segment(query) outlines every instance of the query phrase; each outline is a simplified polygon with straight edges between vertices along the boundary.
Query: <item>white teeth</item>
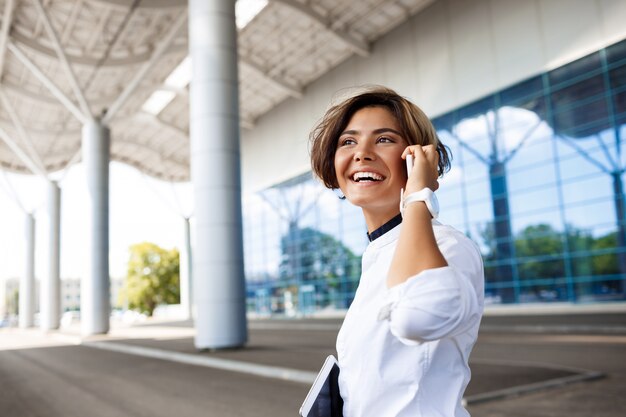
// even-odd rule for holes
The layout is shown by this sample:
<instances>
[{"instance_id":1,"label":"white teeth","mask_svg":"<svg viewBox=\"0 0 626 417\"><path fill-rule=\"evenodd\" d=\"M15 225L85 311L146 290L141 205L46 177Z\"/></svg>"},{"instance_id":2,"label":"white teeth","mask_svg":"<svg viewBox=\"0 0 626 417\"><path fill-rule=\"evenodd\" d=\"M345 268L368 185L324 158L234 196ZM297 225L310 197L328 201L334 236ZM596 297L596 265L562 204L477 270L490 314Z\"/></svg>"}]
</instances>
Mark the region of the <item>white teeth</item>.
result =
<instances>
[{"instance_id":1,"label":"white teeth","mask_svg":"<svg viewBox=\"0 0 626 417\"><path fill-rule=\"evenodd\" d=\"M365 180L374 181L380 181L384 179L381 175L371 172L356 172L353 176L353 180L358 182L359 181Z\"/></svg>"}]
</instances>

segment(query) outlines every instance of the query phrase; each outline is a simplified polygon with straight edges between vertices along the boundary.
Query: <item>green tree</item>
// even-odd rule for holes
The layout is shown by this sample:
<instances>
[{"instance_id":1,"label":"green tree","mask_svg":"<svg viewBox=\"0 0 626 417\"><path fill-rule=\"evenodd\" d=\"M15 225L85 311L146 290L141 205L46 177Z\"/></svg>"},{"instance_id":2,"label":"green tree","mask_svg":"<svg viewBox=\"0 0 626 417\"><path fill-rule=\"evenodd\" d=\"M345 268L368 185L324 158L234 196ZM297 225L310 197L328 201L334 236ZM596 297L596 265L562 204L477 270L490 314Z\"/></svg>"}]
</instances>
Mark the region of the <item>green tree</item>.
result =
<instances>
[{"instance_id":1,"label":"green tree","mask_svg":"<svg viewBox=\"0 0 626 417\"><path fill-rule=\"evenodd\" d=\"M568 247L571 257L571 268L573 276L588 276L593 275L592 262L592 258L590 255L593 249L594 239L590 232L582 229L578 229L570 225L569 224L566 228Z\"/></svg>"},{"instance_id":2,"label":"green tree","mask_svg":"<svg viewBox=\"0 0 626 417\"><path fill-rule=\"evenodd\" d=\"M495 245L495 230L493 222L487 222L480 226L479 227L478 233L487 249L487 253L483 252L482 255L484 263L484 273L486 282L491 283L497 282L497 277L495 265L498 260Z\"/></svg>"},{"instance_id":3,"label":"green tree","mask_svg":"<svg viewBox=\"0 0 626 417\"><path fill-rule=\"evenodd\" d=\"M600 290L618 293L622 291L620 285L626 286L621 280L614 278L620 276L618 235L615 231L595 238L590 231L567 225L564 231L560 231L548 224L536 224L528 226L515 235L516 259L519 277L522 282L536 279L541 280L559 279L573 277L575 296L589 294ZM485 278L488 283L498 283L497 271L494 265L501 261L497 256L493 223L487 223L480 231L480 236L488 250L483 255L485 266ZM563 284L549 284L548 280L540 285L525 285L522 291L526 293L538 293L543 290L557 289L564 297L567 290ZM599 280L599 276L607 276L607 280ZM588 278L595 277L594 281Z\"/></svg>"},{"instance_id":4,"label":"green tree","mask_svg":"<svg viewBox=\"0 0 626 417\"><path fill-rule=\"evenodd\" d=\"M177 249L166 250L153 243L144 242L133 245L128 249L130 253L126 281L120 297L125 298L128 303L128 308L138 310L151 316L155 308L161 304L176 304L180 302L180 284L179 253Z\"/></svg>"},{"instance_id":5,"label":"green tree","mask_svg":"<svg viewBox=\"0 0 626 417\"><path fill-rule=\"evenodd\" d=\"M617 253L618 247L617 236L617 232L613 232L595 239L592 244L592 249L598 254L593 257L592 264L594 274L601 275L607 275L618 274L620 273Z\"/></svg>"},{"instance_id":6,"label":"green tree","mask_svg":"<svg viewBox=\"0 0 626 417\"><path fill-rule=\"evenodd\" d=\"M5 297L6 314L11 315L19 315L19 289L15 287L15 289L6 294Z\"/></svg>"},{"instance_id":7,"label":"green tree","mask_svg":"<svg viewBox=\"0 0 626 417\"><path fill-rule=\"evenodd\" d=\"M354 291L360 272L360 258L356 255L340 241L330 235L310 227L299 228L295 223L291 223L288 232L281 238L281 245L282 257L279 269L280 280L299 284L314 283L317 293L326 294L331 291L338 291L345 294ZM340 300L338 307L347 307L346 300Z\"/></svg>"},{"instance_id":8,"label":"green tree","mask_svg":"<svg viewBox=\"0 0 626 417\"><path fill-rule=\"evenodd\" d=\"M517 235L515 241L516 254L520 262L518 269L521 278L533 279L538 278L553 278L565 276L565 269L563 259L563 242L561 234L548 224L529 225Z\"/></svg>"}]
</instances>

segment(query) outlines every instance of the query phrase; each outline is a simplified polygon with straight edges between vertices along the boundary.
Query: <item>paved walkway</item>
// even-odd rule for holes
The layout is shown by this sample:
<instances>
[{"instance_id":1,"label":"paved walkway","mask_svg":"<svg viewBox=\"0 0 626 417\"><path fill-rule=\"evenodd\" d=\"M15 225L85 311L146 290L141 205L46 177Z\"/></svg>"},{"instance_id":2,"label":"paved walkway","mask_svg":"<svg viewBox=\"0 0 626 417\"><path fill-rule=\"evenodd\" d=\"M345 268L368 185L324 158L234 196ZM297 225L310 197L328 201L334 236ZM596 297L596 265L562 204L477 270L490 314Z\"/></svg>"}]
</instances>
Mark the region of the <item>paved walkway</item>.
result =
<instances>
[{"instance_id":1,"label":"paved walkway","mask_svg":"<svg viewBox=\"0 0 626 417\"><path fill-rule=\"evenodd\" d=\"M0 336L0 410L13 410L5 415L25 416L73 416L89 408L91 415L208 416L295 416L300 403L325 356L334 353L334 342L341 319L309 319L305 320L250 320L250 341L245 349L198 353L193 346L193 329L190 322L152 322L134 326L114 326L110 334L81 340L75 327L44 335L38 330L2 329ZM473 377L465 395L473 416L622 416L626 407L626 333L626 315L622 313L591 313L572 319L572 315L529 316L486 315L471 362ZM63 389L77 390L71 402L55 400L54 391ZM170 384L153 384L154 380L169 380ZM198 408L210 410L198 414ZM168 398L168 407L161 403ZM144 410L145 403L152 404Z\"/></svg>"}]
</instances>

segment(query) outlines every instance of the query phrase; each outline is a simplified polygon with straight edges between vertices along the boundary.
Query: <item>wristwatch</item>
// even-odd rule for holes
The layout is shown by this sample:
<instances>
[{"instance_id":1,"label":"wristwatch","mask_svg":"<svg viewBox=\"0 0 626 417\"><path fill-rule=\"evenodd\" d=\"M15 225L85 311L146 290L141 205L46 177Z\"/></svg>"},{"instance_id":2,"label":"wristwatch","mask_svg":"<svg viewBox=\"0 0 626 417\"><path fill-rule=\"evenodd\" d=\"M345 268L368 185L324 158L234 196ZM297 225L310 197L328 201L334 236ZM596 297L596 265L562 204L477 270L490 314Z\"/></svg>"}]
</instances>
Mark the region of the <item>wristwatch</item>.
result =
<instances>
[{"instance_id":1,"label":"wristwatch","mask_svg":"<svg viewBox=\"0 0 626 417\"><path fill-rule=\"evenodd\" d=\"M401 197L401 205L400 210L402 214L407 206L412 203L422 201L425 203L433 219L437 219L439 212L439 206L438 201L435 194L431 189L426 187L419 191Z\"/></svg>"}]
</instances>

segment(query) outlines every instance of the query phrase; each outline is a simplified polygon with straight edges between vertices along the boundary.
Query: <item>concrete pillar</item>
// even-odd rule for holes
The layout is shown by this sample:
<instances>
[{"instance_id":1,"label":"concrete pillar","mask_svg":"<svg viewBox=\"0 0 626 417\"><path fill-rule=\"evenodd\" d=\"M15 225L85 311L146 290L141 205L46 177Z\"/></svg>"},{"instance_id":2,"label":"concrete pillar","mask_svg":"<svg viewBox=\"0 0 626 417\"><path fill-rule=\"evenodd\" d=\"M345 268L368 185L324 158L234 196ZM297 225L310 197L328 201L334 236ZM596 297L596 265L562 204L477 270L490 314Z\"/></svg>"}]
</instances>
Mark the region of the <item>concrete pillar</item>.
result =
<instances>
[{"instance_id":1,"label":"concrete pillar","mask_svg":"<svg viewBox=\"0 0 626 417\"><path fill-rule=\"evenodd\" d=\"M48 273L42 282L40 302L41 306L41 329L45 331L59 328L60 322L61 306L60 279L60 188L56 182L50 181L48 187L48 199L47 204L49 224L49 236Z\"/></svg>"},{"instance_id":2,"label":"concrete pillar","mask_svg":"<svg viewBox=\"0 0 626 417\"><path fill-rule=\"evenodd\" d=\"M34 272L35 262L35 221L33 213L27 213L25 220L25 241L26 255L25 272L20 281L19 292L19 328L28 328L34 326L35 302L35 276Z\"/></svg>"},{"instance_id":3,"label":"concrete pillar","mask_svg":"<svg viewBox=\"0 0 626 417\"><path fill-rule=\"evenodd\" d=\"M192 255L190 231L190 219L185 216L183 226L183 244L180 253L180 303L184 313L184 318L188 319L193 317L192 294Z\"/></svg>"},{"instance_id":4,"label":"concrete pillar","mask_svg":"<svg viewBox=\"0 0 626 417\"><path fill-rule=\"evenodd\" d=\"M195 345L197 349L214 349L241 346L247 342L247 325L245 311L245 285L243 259L240 170L237 52L237 32L235 24L235 0L190 0L188 9L189 17L189 46L193 69L190 90L190 115L191 177L194 189L195 207L193 274L193 289L196 310L195 325L196 330Z\"/></svg>"},{"instance_id":5,"label":"concrete pillar","mask_svg":"<svg viewBox=\"0 0 626 417\"><path fill-rule=\"evenodd\" d=\"M88 248L88 255L87 270L81 281L81 332L84 336L107 333L109 329L110 301L110 285L108 257L109 251L109 180L110 133L108 128L97 120L92 120L83 126L82 133L82 156L86 174L89 197L88 220L85 230L86 242Z\"/></svg>"}]
</instances>

